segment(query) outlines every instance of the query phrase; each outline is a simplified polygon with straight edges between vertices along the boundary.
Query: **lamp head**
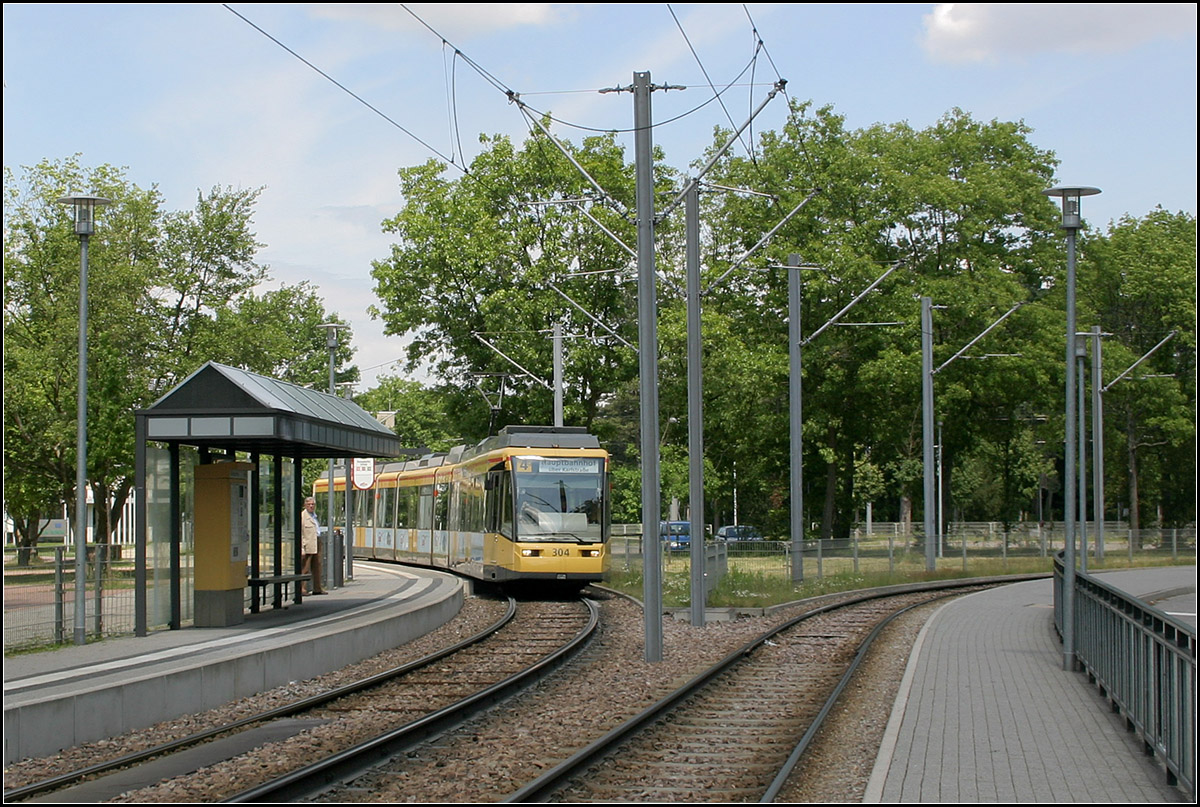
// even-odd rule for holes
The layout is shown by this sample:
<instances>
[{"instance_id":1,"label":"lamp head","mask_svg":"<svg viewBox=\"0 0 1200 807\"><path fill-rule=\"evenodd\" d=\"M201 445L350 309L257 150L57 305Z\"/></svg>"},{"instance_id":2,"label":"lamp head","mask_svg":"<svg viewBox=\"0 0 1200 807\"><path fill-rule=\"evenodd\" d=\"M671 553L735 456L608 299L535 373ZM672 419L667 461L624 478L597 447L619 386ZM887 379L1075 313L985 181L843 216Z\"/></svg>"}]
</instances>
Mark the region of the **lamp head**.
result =
<instances>
[{"instance_id":1,"label":"lamp head","mask_svg":"<svg viewBox=\"0 0 1200 807\"><path fill-rule=\"evenodd\" d=\"M327 346L330 350L336 348L338 344L338 339L337 332L339 328L344 328L350 326L337 322L330 322L326 323L322 323L319 327L327 329Z\"/></svg>"},{"instance_id":2,"label":"lamp head","mask_svg":"<svg viewBox=\"0 0 1200 807\"><path fill-rule=\"evenodd\" d=\"M1080 197L1101 194L1100 189L1094 187L1061 185L1042 191L1043 194L1052 197L1061 197L1063 206L1062 221L1062 228L1070 230L1081 228Z\"/></svg>"},{"instance_id":3,"label":"lamp head","mask_svg":"<svg viewBox=\"0 0 1200 807\"><path fill-rule=\"evenodd\" d=\"M89 195L75 195L59 198L60 203L73 205L74 211L75 231L77 235L90 236L94 231L94 215L96 207L112 204L112 200L104 197Z\"/></svg>"}]
</instances>

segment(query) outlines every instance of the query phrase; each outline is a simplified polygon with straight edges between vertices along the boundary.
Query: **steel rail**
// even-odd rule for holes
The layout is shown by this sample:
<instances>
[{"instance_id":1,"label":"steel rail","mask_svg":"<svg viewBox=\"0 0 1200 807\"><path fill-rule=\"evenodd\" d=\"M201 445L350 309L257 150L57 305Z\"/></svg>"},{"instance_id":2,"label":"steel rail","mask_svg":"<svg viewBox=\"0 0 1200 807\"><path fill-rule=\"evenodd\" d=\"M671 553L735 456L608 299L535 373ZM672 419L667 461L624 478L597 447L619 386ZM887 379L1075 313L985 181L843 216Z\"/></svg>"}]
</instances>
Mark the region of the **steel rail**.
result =
<instances>
[{"instance_id":1,"label":"steel rail","mask_svg":"<svg viewBox=\"0 0 1200 807\"><path fill-rule=\"evenodd\" d=\"M446 733L467 719L535 683L570 657L590 639L599 623L599 607L593 600L581 598L588 610L588 622L571 640L526 669L424 717L271 781L224 799L223 803L245 803L254 802L285 803L304 800L334 785L360 775L372 766L392 757L423 741Z\"/></svg>"},{"instance_id":2,"label":"steel rail","mask_svg":"<svg viewBox=\"0 0 1200 807\"><path fill-rule=\"evenodd\" d=\"M916 603L896 611L880 622L864 639L860 645L853 660L825 702L822 708L793 750L760 800L760 803L773 803L801 758L813 741L845 688L853 678L877 638L892 621L914 609L951 596L955 596L956 592L951 592L924 602Z\"/></svg>"},{"instance_id":3,"label":"steel rail","mask_svg":"<svg viewBox=\"0 0 1200 807\"><path fill-rule=\"evenodd\" d=\"M4 792L3 799L5 803L28 798L76 784L86 779L136 765L155 757L173 753L254 724L286 717L321 706L328 702L372 688L427 666L491 636L513 620L516 612L516 600L509 596L506 614L485 629L448 647L418 659L354 682L215 728L206 730L143 750Z\"/></svg>"},{"instance_id":4,"label":"steel rail","mask_svg":"<svg viewBox=\"0 0 1200 807\"><path fill-rule=\"evenodd\" d=\"M992 584L1003 584L1030 577L1045 577L1049 575L1040 574L1020 577L978 578L894 586L853 595L818 607L792 618L758 636L641 712L616 726L598 739L522 787L501 799L505 803L547 802L558 789L588 765L664 715L680 702L694 694L714 679L745 659L775 636L811 618L843 608L906 593L975 587Z\"/></svg>"}]
</instances>

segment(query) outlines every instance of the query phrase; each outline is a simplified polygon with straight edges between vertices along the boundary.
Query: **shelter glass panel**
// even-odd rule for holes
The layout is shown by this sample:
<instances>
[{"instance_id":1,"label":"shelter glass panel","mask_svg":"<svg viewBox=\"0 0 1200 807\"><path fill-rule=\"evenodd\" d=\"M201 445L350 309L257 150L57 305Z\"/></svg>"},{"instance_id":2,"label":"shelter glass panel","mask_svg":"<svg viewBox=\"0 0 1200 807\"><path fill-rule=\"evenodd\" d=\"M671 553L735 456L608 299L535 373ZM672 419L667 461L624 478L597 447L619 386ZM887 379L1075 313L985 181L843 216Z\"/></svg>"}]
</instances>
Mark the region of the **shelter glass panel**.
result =
<instances>
[{"instance_id":1,"label":"shelter glass panel","mask_svg":"<svg viewBox=\"0 0 1200 807\"><path fill-rule=\"evenodd\" d=\"M165 447L149 443L147 451L146 501L148 574L150 589L148 596L148 628L159 628L169 625L171 616L171 536L170 451ZM194 583L193 570L194 546L194 467L198 460L198 453L192 448L180 446L180 590L181 620L186 622L192 619Z\"/></svg>"}]
</instances>

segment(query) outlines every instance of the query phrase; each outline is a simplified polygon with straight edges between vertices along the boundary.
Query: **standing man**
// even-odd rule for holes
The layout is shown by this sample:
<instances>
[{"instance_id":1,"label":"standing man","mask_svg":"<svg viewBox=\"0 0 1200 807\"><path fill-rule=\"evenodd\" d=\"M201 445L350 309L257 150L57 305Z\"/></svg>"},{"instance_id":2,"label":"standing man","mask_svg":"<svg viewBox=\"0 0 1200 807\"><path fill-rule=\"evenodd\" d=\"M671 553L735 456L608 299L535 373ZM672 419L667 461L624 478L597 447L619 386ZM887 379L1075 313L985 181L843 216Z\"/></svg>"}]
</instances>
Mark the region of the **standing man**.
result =
<instances>
[{"instance_id":1,"label":"standing man","mask_svg":"<svg viewBox=\"0 0 1200 807\"><path fill-rule=\"evenodd\" d=\"M305 499L305 508L301 515L302 563L301 574L311 574L311 592L316 595L328 594L323 588L319 547L319 523L315 514L315 498L310 496Z\"/></svg>"}]
</instances>

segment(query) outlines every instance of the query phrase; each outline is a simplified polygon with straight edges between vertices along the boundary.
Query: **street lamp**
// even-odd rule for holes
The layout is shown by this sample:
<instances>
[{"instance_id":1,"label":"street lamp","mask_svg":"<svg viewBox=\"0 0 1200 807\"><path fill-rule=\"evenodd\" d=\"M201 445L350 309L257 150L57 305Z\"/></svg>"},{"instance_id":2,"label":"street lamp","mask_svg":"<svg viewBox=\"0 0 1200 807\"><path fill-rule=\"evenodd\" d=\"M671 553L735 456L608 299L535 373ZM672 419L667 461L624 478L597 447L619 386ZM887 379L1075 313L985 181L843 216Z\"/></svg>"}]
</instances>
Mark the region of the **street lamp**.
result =
<instances>
[{"instance_id":1,"label":"street lamp","mask_svg":"<svg viewBox=\"0 0 1200 807\"><path fill-rule=\"evenodd\" d=\"M1065 436L1066 442L1064 471L1065 483L1064 517L1066 537L1063 607L1063 670L1074 670L1074 624L1075 532L1075 467L1076 388L1075 365L1076 341L1076 274L1076 233L1082 225L1080 210L1080 197L1100 194L1100 189L1087 186L1058 186L1042 191L1046 196L1062 198L1062 226L1067 236L1066 343Z\"/></svg>"},{"instance_id":2,"label":"street lamp","mask_svg":"<svg viewBox=\"0 0 1200 807\"><path fill-rule=\"evenodd\" d=\"M327 347L329 351L329 395L336 395L335 360L336 349L338 345L338 329L348 327L344 323L332 322L322 323L319 327L327 329ZM333 535L333 522L335 515L334 459L330 457L328 461L329 501L327 520L327 534L326 546L332 547ZM331 561L331 553L326 553L327 558L322 567L322 575L326 580L330 580L334 577ZM347 488L349 488L349 474L347 474ZM350 535L346 535L347 543ZM325 587L324 580L321 588ZM349 557L349 546L347 552Z\"/></svg>"},{"instance_id":3,"label":"street lamp","mask_svg":"<svg viewBox=\"0 0 1200 807\"><path fill-rule=\"evenodd\" d=\"M76 556L74 627L74 644L81 645L86 644L86 541L87 521L86 484L87 447L86 436L87 368L87 342L86 338L88 305L87 286L88 260L88 240L94 231L94 216L96 207L112 204L110 199L91 195L77 195L59 198L60 203L73 205L75 230L80 239L81 248L79 308L76 489L75 546Z\"/></svg>"}]
</instances>

